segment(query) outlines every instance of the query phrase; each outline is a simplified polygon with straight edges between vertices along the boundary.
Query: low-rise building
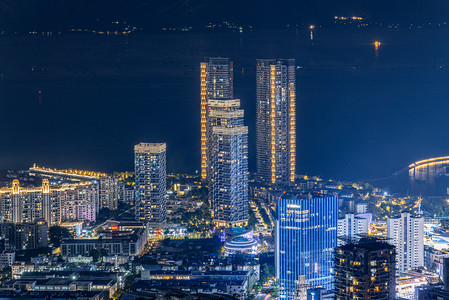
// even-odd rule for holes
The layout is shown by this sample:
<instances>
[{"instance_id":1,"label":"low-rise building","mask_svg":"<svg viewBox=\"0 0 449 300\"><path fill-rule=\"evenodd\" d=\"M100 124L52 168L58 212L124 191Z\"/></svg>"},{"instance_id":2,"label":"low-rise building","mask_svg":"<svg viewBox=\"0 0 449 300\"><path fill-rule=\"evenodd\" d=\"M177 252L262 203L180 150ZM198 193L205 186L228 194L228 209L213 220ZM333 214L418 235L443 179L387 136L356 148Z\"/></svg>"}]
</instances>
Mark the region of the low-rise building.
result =
<instances>
[{"instance_id":1,"label":"low-rise building","mask_svg":"<svg viewBox=\"0 0 449 300\"><path fill-rule=\"evenodd\" d=\"M105 249L109 257L110 256L123 255L132 257L139 256L143 254L148 237L148 229L145 223L134 221L112 221L111 223L107 223L101 236L97 239L63 239L61 246L61 255L66 258L72 256L90 256L90 252L94 249Z\"/></svg>"},{"instance_id":2,"label":"low-rise building","mask_svg":"<svg viewBox=\"0 0 449 300\"><path fill-rule=\"evenodd\" d=\"M244 299L247 294L253 287L250 283L255 281L251 277L253 272L247 271L217 271L209 272L175 271L156 271L144 272L143 270L141 278L131 286L131 290L137 292L143 292L147 290L164 290L162 291L173 290L186 291L204 293L221 293L231 295L235 295L240 299Z\"/></svg>"},{"instance_id":3,"label":"low-rise building","mask_svg":"<svg viewBox=\"0 0 449 300\"><path fill-rule=\"evenodd\" d=\"M12 277L13 279L18 278L25 272L31 272L35 270L35 265L33 264L29 264L24 262L20 262L18 263L14 263L11 265L12 273Z\"/></svg>"},{"instance_id":4,"label":"low-rise building","mask_svg":"<svg viewBox=\"0 0 449 300\"><path fill-rule=\"evenodd\" d=\"M429 246L425 245L424 248L424 266L425 266L427 270L434 272L440 276L443 276L444 268L444 258L449 258L449 253L433 248Z\"/></svg>"}]
</instances>

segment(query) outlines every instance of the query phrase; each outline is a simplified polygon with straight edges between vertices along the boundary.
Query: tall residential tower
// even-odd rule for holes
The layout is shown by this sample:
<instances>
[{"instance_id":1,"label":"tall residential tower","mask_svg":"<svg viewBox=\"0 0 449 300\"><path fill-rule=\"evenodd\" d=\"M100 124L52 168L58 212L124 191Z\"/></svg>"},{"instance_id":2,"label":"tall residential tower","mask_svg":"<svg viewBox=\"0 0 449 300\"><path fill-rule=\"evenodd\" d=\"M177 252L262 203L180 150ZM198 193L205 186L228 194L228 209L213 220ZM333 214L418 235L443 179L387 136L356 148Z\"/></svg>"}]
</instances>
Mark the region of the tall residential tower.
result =
<instances>
[{"instance_id":1,"label":"tall residential tower","mask_svg":"<svg viewBox=\"0 0 449 300\"><path fill-rule=\"evenodd\" d=\"M240 107L240 100L236 99L229 100L208 100L208 110L209 138L208 153L210 173L209 184L209 197L213 213L214 222L221 227L227 227L246 224L248 220L248 127L244 125L243 120L244 112Z\"/></svg>"},{"instance_id":2,"label":"tall residential tower","mask_svg":"<svg viewBox=\"0 0 449 300\"><path fill-rule=\"evenodd\" d=\"M295 177L296 153L296 115L295 104L296 98L295 75L295 59L290 59L257 59L256 74L257 85L256 94L257 101L256 108L256 144L257 168L258 178L262 181L273 184L282 184L293 182Z\"/></svg>"},{"instance_id":3,"label":"tall residential tower","mask_svg":"<svg viewBox=\"0 0 449 300\"><path fill-rule=\"evenodd\" d=\"M395 258L396 254L395 247L381 240L377 240L373 238L363 238L356 242L352 242L335 248L335 300L342 300L365 299L376 299L391 300L395 299L396 292L395 287Z\"/></svg>"},{"instance_id":4,"label":"tall residential tower","mask_svg":"<svg viewBox=\"0 0 449 300\"><path fill-rule=\"evenodd\" d=\"M208 135L209 130L208 129L208 99L214 99L218 100L223 99L233 99L233 63L227 58L205 58L200 66L201 86L201 178L204 180L210 180L210 163L208 162L210 159L208 150L210 138Z\"/></svg>"},{"instance_id":5,"label":"tall residential tower","mask_svg":"<svg viewBox=\"0 0 449 300\"><path fill-rule=\"evenodd\" d=\"M164 223L166 219L166 143L141 143L134 146L135 154L135 167L136 219L156 223Z\"/></svg>"},{"instance_id":6,"label":"tall residential tower","mask_svg":"<svg viewBox=\"0 0 449 300\"><path fill-rule=\"evenodd\" d=\"M387 235L390 243L396 246L396 267L400 273L410 268L415 268L424 266L424 217L415 217L409 213L403 212L398 216L387 219Z\"/></svg>"}]
</instances>

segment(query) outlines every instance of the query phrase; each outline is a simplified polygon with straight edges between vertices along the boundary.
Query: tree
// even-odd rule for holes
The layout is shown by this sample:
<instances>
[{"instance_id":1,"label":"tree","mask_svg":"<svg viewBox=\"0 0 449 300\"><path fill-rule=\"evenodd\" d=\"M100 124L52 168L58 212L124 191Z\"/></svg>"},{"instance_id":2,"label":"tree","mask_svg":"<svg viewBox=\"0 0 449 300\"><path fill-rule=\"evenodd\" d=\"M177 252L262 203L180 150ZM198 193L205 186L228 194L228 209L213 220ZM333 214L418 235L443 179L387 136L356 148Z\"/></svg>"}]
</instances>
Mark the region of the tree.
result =
<instances>
[{"instance_id":1,"label":"tree","mask_svg":"<svg viewBox=\"0 0 449 300\"><path fill-rule=\"evenodd\" d=\"M92 256L94 262L97 262L102 261L103 257L108 255L106 249L102 248L100 249L92 249L89 254L91 256Z\"/></svg>"},{"instance_id":2,"label":"tree","mask_svg":"<svg viewBox=\"0 0 449 300\"><path fill-rule=\"evenodd\" d=\"M279 284L277 278L273 284L273 288L271 293L271 297L274 299L278 299L279 297Z\"/></svg>"},{"instance_id":3,"label":"tree","mask_svg":"<svg viewBox=\"0 0 449 300\"><path fill-rule=\"evenodd\" d=\"M102 223L104 222L113 216L113 211L108 208L101 208L98 213L97 222L98 223Z\"/></svg>"},{"instance_id":4,"label":"tree","mask_svg":"<svg viewBox=\"0 0 449 300\"><path fill-rule=\"evenodd\" d=\"M267 282L268 280L269 279L275 276L275 273L274 266L266 263L265 262L262 266L260 277L260 281L263 283Z\"/></svg>"},{"instance_id":5,"label":"tree","mask_svg":"<svg viewBox=\"0 0 449 300\"><path fill-rule=\"evenodd\" d=\"M68 238L72 237L71 233L70 232L67 228L59 226L53 226L49 228L49 233L48 231L50 241L55 247L59 247L63 238Z\"/></svg>"}]
</instances>

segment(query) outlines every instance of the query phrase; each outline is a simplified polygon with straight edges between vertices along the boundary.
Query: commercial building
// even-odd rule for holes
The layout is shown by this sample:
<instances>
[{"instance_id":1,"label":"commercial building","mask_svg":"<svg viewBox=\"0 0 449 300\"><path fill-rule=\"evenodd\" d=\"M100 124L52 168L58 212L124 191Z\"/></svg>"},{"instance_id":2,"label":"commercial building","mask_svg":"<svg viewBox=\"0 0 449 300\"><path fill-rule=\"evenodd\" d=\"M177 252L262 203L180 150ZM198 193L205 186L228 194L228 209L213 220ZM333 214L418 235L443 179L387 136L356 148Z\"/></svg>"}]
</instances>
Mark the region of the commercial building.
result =
<instances>
[{"instance_id":1,"label":"commercial building","mask_svg":"<svg viewBox=\"0 0 449 300\"><path fill-rule=\"evenodd\" d=\"M208 147L209 147L207 123L208 113L208 99L214 99L218 100L223 99L233 99L233 62L226 58L221 58L205 58L203 62L200 65L201 89L201 178L204 180L209 179L208 169L209 164L208 159Z\"/></svg>"},{"instance_id":2,"label":"commercial building","mask_svg":"<svg viewBox=\"0 0 449 300\"><path fill-rule=\"evenodd\" d=\"M136 208L135 206L136 219L139 220L154 223L164 223L166 220L166 143L141 143L134 146L135 156L135 182Z\"/></svg>"},{"instance_id":3,"label":"commercial building","mask_svg":"<svg viewBox=\"0 0 449 300\"><path fill-rule=\"evenodd\" d=\"M37 272L33 271L23 272L14 278L5 282L0 286L0 290L6 291L17 292L31 291L38 292L52 292L56 294L60 292L91 292L100 291L105 292L107 298L111 298L116 291L122 285L123 277L122 273L116 272L86 271L51 271L47 270L46 272Z\"/></svg>"},{"instance_id":4,"label":"commercial building","mask_svg":"<svg viewBox=\"0 0 449 300\"><path fill-rule=\"evenodd\" d=\"M335 300L364 299L395 299L395 258L396 256L395 247L385 242L373 239L361 239L355 243L349 243L335 248Z\"/></svg>"},{"instance_id":5,"label":"commercial building","mask_svg":"<svg viewBox=\"0 0 449 300\"><path fill-rule=\"evenodd\" d=\"M213 213L214 222L219 226L239 226L247 223L248 217L248 130L247 126L243 126L243 111L240 107L240 100L236 99L230 100L208 100L208 106L209 110L208 115L208 128L210 132L208 135L208 166L210 171L209 192L209 197Z\"/></svg>"},{"instance_id":6,"label":"commercial building","mask_svg":"<svg viewBox=\"0 0 449 300\"><path fill-rule=\"evenodd\" d=\"M334 294L332 291L328 291L322 288L314 288L316 289L311 289L307 290L307 300L333 300L335 299Z\"/></svg>"},{"instance_id":7,"label":"commercial building","mask_svg":"<svg viewBox=\"0 0 449 300\"><path fill-rule=\"evenodd\" d=\"M187 291L205 293L221 293L229 295L237 295L237 299L244 299L247 294L253 287L249 283L255 281L250 278L255 275L250 271L208 271L204 272L190 271L142 271L141 279L134 283L130 289L133 291L141 292L154 289Z\"/></svg>"},{"instance_id":8,"label":"commercial building","mask_svg":"<svg viewBox=\"0 0 449 300\"><path fill-rule=\"evenodd\" d=\"M271 184L283 184L295 181L296 157L296 94L295 71L295 59L258 59L256 69L257 84L256 95L256 146L257 168L258 179Z\"/></svg>"},{"instance_id":9,"label":"commercial building","mask_svg":"<svg viewBox=\"0 0 449 300\"><path fill-rule=\"evenodd\" d=\"M441 251L437 249L424 245L424 265L426 269L433 272L437 274L442 278L445 273L445 272L449 272L449 270L444 270L448 266L446 262L449 262L449 253Z\"/></svg>"},{"instance_id":10,"label":"commercial building","mask_svg":"<svg viewBox=\"0 0 449 300\"><path fill-rule=\"evenodd\" d=\"M396 251L397 255L396 260L396 266L399 273L403 272L408 269L424 266L424 218L412 216L410 213L403 212L398 216L387 219L387 237L389 238L389 242L396 247Z\"/></svg>"},{"instance_id":11,"label":"commercial building","mask_svg":"<svg viewBox=\"0 0 449 300\"><path fill-rule=\"evenodd\" d=\"M63 239L61 246L61 255L66 258L79 255L84 256L90 256L90 252L94 249L105 249L108 255L108 256L123 255L133 257L142 255L144 252L146 244L148 240L148 224L128 221L124 222L112 221L112 223L108 223L104 229L103 227L103 235L96 239Z\"/></svg>"},{"instance_id":12,"label":"commercial building","mask_svg":"<svg viewBox=\"0 0 449 300\"><path fill-rule=\"evenodd\" d=\"M276 235L275 263L276 267L276 276L279 280L280 294L280 299L294 299L299 296L306 297L308 289L321 288L329 290L333 289L333 273L334 255L333 250L337 245L338 197L317 197L285 194L278 199L277 208Z\"/></svg>"},{"instance_id":13,"label":"commercial building","mask_svg":"<svg viewBox=\"0 0 449 300\"><path fill-rule=\"evenodd\" d=\"M226 241L224 247L226 256L227 255L244 253L247 254L257 254L257 252L259 245L258 241L254 238L253 234L253 230L251 228L237 227L230 228L225 228L225 237Z\"/></svg>"},{"instance_id":14,"label":"commercial building","mask_svg":"<svg viewBox=\"0 0 449 300\"><path fill-rule=\"evenodd\" d=\"M403 273L396 277L396 298L403 299L416 299L417 291L420 287L425 286L432 282L424 275L417 272L409 271Z\"/></svg>"},{"instance_id":15,"label":"commercial building","mask_svg":"<svg viewBox=\"0 0 449 300\"><path fill-rule=\"evenodd\" d=\"M107 297L106 293L102 291L80 291L72 292L74 291L68 292L47 292L25 291L19 291L21 292L4 291L0 291L0 299L29 299L38 300L59 299L64 300L71 299L94 300L101 300Z\"/></svg>"}]
</instances>

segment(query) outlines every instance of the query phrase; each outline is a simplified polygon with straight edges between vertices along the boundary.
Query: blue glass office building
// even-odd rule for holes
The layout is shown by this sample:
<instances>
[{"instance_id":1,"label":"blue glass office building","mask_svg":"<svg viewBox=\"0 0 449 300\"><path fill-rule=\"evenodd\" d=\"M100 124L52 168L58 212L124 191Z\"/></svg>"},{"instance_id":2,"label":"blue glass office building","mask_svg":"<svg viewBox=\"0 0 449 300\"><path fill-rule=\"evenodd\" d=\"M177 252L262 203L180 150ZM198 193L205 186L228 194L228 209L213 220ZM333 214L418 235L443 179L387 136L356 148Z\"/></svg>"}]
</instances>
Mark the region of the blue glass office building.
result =
<instances>
[{"instance_id":1,"label":"blue glass office building","mask_svg":"<svg viewBox=\"0 0 449 300\"><path fill-rule=\"evenodd\" d=\"M280 294L280 299L297 299L301 291L313 288L333 289L333 250L337 243L338 197L326 197L294 196L286 194L278 200L277 209L276 236L276 275L279 280Z\"/></svg>"}]
</instances>

